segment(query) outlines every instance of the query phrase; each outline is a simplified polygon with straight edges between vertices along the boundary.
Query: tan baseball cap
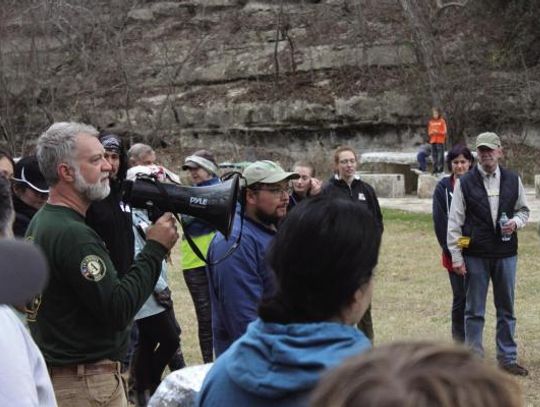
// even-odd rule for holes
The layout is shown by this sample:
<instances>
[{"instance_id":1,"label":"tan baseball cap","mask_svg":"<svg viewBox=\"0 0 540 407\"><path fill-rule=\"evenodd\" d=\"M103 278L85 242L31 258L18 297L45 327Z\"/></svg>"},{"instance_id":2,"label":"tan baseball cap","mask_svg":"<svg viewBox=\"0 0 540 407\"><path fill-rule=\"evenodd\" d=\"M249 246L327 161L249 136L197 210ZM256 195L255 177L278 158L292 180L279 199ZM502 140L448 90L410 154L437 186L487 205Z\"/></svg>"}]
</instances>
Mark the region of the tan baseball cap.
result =
<instances>
[{"instance_id":1,"label":"tan baseball cap","mask_svg":"<svg viewBox=\"0 0 540 407\"><path fill-rule=\"evenodd\" d=\"M253 163L246 167L243 174L246 180L246 185L249 186L258 183L265 183L272 184L291 179L296 179L301 176L297 173L284 171L281 166L274 162L269 160L261 160Z\"/></svg>"},{"instance_id":2,"label":"tan baseball cap","mask_svg":"<svg viewBox=\"0 0 540 407\"><path fill-rule=\"evenodd\" d=\"M499 137L496 133L490 132L485 132L478 135L476 141L476 148L478 148L482 146L491 149L496 149L501 147L501 142Z\"/></svg>"}]
</instances>

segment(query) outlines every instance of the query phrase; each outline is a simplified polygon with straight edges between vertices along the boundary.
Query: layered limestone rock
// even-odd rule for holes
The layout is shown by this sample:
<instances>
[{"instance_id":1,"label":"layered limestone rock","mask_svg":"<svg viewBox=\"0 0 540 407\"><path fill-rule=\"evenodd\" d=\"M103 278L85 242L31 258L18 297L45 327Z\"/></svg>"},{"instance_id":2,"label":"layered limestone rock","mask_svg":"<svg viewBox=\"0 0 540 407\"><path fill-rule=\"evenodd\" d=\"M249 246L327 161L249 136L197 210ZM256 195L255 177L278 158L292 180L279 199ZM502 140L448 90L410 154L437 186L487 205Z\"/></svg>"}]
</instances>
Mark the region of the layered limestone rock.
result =
<instances>
[{"instance_id":1,"label":"layered limestone rock","mask_svg":"<svg viewBox=\"0 0 540 407\"><path fill-rule=\"evenodd\" d=\"M418 46L398 2L387 0L256 1L252 0L112 1L90 0L73 7L57 7L54 2L44 2L27 9L25 0L7 10L0 43L2 92L6 96L0 103L3 132L26 145L52 120L81 120L123 135L130 141L146 141L156 145L171 145L180 155L202 147L214 149L221 161L276 157L286 164L301 158L313 159L321 169L330 170L332 148L345 143L363 151L413 151L423 141L432 98ZM540 147L540 109L525 102L540 97L540 88L526 78L535 76L533 67L522 76L485 65L496 53L495 43L489 41L490 32L482 32L482 53L466 52L472 37L465 35L478 21L462 18L454 11L440 21L455 24L440 28L444 38L443 59L451 71L455 59L466 58L485 71L481 78L489 78L489 88L475 87L475 81L463 75L456 85L456 94L472 95L463 105L474 126L490 125L490 116L506 116L523 126L516 127L506 118L499 128L506 139L519 138L524 146ZM469 127L459 136L466 141L476 134L476 127ZM411 174L403 171L407 192L416 181ZM500 89L507 97L485 96L493 89Z\"/></svg>"}]
</instances>

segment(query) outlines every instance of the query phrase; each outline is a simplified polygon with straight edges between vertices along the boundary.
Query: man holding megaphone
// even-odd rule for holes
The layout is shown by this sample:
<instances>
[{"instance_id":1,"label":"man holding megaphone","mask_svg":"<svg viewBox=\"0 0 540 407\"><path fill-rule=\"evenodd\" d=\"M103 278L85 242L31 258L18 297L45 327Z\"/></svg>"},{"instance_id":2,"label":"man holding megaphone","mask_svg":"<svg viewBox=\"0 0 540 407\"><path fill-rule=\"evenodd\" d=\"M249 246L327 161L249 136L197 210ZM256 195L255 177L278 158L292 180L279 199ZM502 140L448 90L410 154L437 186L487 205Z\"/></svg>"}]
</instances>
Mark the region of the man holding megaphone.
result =
<instances>
[{"instance_id":1,"label":"man holding megaphone","mask_svg":"<svg viewBox=\"0 0 540 407\"><path fill-rule=\"evenodd\" d=\"M37 156L40 168L50 188L49 202L32 218L26 236L42 248L48 263L51 275L50 282L42 295L33 301L34 306L28 317L30 329L46 360L59 405L81 405L90 403L96 390L109 406L126 406L127 402L120 374L120 361L126 352L129 332L128 327L136 313L152 292L161 270L162 261L179 238L172 213L165 213L146 231L147 243L126 275L120 279L101 238L95 231L85 224L86 212L92 201L104 199L109 193L109 174L112 168L104 156L105 151L97 137L99 132L91 126L72 122L55 123L40 136L37 145ZM93 388L92 383L100 388Z\"/></svg>"},{"instance_id":2,"label":"man holding megaphone","mask_svg":"<svg viewBox=\"0 0 540 407\"><path fill-rule=\"evenodd\" d=\"M212 242L208 254L209 265L207 269L209 280L212 314L212 323L214 346L216 357L223 353L233 342L245 332L248 324L257 318L257 310L260 300L274 293L275 285L272 275L265 265L264 259L266 250L276 231L277 224L286 214L289 201L289 180L299 178L299 174L292 172L286 172L277 164L271 161L266 160L254 162L245 168L243 175L245 182L244 190L245 220L242 225L242 217L236 215L230 241L221 233L217 233ZM242 237L236 250L216 265L214 260L223 258L241 232Z\"/></svg>"}]
</instances>

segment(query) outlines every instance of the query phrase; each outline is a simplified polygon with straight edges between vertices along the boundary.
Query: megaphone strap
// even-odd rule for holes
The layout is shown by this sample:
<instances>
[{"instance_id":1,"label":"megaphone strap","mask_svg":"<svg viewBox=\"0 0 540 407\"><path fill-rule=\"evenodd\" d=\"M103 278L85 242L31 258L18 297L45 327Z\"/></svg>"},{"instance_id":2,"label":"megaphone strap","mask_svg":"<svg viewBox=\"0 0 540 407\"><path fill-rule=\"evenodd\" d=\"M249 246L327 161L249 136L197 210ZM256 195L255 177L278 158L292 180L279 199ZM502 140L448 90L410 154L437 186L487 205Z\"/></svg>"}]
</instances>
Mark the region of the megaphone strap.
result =
<instances>
[{"instance_id":1,"label":"megaphone strap","mask_svg":"<svg viewBox=\"0 0 540 407\"><path fill-rule=\"evenodd\" d=\"M229 256L236 250L240 243L242 237L244 220L245 205L242 202L240 213L240 230L236 241L232 244L224 255L218 259L210 263L207 258L204 256L187 231L187 228L181 216L179 220L181 224L184 231L184 236L188 244L192 250L197 256L202 261L206 264L211 266L215 265L219 263ZM174 214L177 219L178 219L178 215Z\"/></svg>"}]
</instances>

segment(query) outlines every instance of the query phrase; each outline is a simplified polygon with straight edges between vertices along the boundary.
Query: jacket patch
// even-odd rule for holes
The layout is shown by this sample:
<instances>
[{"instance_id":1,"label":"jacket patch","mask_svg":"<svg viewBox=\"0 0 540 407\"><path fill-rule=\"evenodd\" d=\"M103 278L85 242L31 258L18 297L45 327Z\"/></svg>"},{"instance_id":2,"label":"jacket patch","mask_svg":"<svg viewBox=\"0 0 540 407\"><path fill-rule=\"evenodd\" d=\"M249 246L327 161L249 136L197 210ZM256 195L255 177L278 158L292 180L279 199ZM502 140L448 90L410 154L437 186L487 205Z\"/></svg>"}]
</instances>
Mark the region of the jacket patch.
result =
<instances>
[{"instance_id":1,"label":"jacket patch","mask_svg":"<svg viewBox=\"0 0 540 407\"><path fill-rule=\"evenodd\" d=\"M104 262L101 257L94 255L85 256L81 262L80 270L82 274L87 280L97 282L101 280L104 276L106 272L106 266Z\"/></svg>"}]
</instances>

